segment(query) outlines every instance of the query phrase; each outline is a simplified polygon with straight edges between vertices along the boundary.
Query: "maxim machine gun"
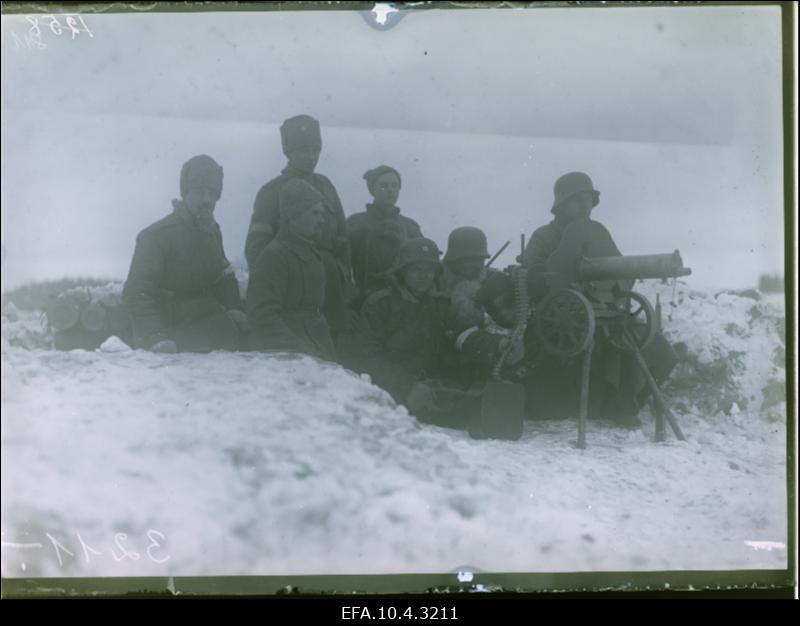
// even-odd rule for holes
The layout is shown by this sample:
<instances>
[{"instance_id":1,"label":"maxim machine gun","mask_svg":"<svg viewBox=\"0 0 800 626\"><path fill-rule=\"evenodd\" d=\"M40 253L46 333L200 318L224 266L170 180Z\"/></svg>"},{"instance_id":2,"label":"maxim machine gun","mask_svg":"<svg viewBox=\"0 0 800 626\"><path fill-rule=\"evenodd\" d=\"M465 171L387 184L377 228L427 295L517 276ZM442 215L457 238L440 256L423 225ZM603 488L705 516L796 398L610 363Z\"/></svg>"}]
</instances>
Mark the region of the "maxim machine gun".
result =
<instances>
[{"instance_id":1,"label":"maxim machine gun","mask_svg":"<svg viewBox=\"0 0 800 626\"><path fill-rule=\"evenodd\" d=\"M600 341L632 356L643 376L651 394L651 404L656 420L656 441L665 440L665 418L678 439L684 440L684 436L642 354L660 331L660 303L657 312L645 296L632 290L635 280L675 278L691 274L691 269L684 267L679 252L623 257L603 224L588 219L575 222L565 228L559 246L547 260L544 278L548 289L547 294L536 306L531 319L534 335L541 349L552 356L567 358L582 355L580 410L578 426L578 446L585 449L591 361L594 344Z\"/></svg>"}]
</instances>

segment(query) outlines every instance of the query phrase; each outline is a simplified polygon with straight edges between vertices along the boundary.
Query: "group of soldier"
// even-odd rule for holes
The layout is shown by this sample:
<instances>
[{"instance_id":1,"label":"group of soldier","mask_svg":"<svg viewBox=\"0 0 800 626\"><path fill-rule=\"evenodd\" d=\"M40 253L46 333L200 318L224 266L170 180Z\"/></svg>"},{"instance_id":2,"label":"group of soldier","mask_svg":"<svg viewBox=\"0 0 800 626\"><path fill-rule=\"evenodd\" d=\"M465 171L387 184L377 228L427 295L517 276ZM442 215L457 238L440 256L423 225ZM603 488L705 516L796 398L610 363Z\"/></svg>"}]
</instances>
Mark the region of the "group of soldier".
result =
<instances>
[{"instance_id":1,"label":"group of soldier","mask_svg":"<svg viewBox=\"0 0 800 626\"><path fill-rule=\"evenodd\" d=\"M484 232L467 225L451 231L445 256L415 221L401 214L397 202L402 183L400 172L383 164L363 174L373 200L364 211L346 217L336 189L327 177L315 172L322 146L319 122L306 114L287 119L279 129L287 164L279 175L264 185L256 196L245 249L250 276L245 298L241 299L235 273L226 257L214 210L223 190L223 168L207 155L193 157L183 165L180 175L180 199L173 200L173 212L139 233L123 296L132 318L136 347L156 352L242 350L304 353L365 373L422 421L463 428L463 419L445 406L443 390L466 390L498 374L498 364L513 365L524 359L524 351L513 350L511 338L516 322L512 274L486 267L490 257ZM552 221L534 232L520 261L528 270L529 295L533 303L546 293L543 268L568 222L587 218L600 199L588 175L572 171L555 182ZM553 409L534 400L553 391L534 375L528 377L530 416ZM542 376L552 375L553 369L540 366Z\"/></svg>"}]
</instances>

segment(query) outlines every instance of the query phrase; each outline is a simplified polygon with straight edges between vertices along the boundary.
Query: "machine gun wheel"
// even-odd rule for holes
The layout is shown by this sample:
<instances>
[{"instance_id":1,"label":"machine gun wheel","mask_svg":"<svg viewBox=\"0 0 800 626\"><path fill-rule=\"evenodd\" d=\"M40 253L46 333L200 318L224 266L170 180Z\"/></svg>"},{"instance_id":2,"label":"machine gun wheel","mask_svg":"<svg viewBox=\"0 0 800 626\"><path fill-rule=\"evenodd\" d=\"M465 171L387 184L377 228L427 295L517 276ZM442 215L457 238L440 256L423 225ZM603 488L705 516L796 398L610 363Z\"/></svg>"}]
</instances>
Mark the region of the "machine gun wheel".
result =
<instances>
[{"instance_id":1,"label":"machine gun wheel","mask_svg":"<svg viewBox=\"0 0 800 626\"><path fill-rule=\"evenodd\" d=\"M624 291L617 296L611 305L615 313L608 337L611 344L620 349L627 351L631 350L630 341L634 341L637 349L644 349L652 340L656 333L655 313L652 306L645 296L633 291Z\"/></svg>"},{"instance_id":2,"label":"machine gun wheel","mask_svg":"<svg viewBox=\"0 0 800 626\"><path fill-rule=\"evenodd\" d=\"M537 333L543 347L548 353L561 357L571 357L586 351L594 338L595 328L595 315L591 304L580 292L570 289L562 289L549 294L537 308L535 324Z\"/></svg>"}]
</instances>

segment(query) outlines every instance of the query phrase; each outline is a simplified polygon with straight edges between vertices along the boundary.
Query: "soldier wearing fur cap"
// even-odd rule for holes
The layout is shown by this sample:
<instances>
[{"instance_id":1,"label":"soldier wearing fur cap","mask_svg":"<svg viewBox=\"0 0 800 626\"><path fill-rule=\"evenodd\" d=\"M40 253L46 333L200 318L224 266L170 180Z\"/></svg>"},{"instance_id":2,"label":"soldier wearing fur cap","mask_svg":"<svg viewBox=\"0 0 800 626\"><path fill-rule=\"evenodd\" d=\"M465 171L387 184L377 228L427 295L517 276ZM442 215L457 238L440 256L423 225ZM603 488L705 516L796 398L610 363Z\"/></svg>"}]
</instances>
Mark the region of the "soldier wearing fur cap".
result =
<instances>
[{"instance_id":1,"label":"soldier wearing fur cap","mask_svg":"<svg viewBox=\"0 0 800 626\"><path fill-rule=\"evenodd\" d=\"M225 255L219 226L212 215L222 192L223 170L210 156L199 155L184 163L180 176L181 200L173 200L173 213L142 230L138 235L134 254L123 292L123 299L131 314L136 347L162 352L188 351L205 352L218 349L236 350L240 348L246 321L235 275Z\"/></svg>"},{"instance_id":2,"label":"soldier wearing fur cap","mask_svg":"<svg viewBox=\"0 0 800 626\"><path fill-rule=\"evenodd\" d=\"M328 360L335 360L335 352L328 324L322 312L326 286L325 265L316 246L325 226L325 213L322 194L304 180L294 178L281 186L279 194L280 226L277 234L251 265L247 301L247 313L251 328L251 347L256 350L300 352Z\"/></svg>"},{"instance_id":3,"label":"soldier wearing fur cap","mask_svg":"<svg viewBox=\"0 0 800 626\"><path fill-rule=\"evenodd\" d=\"M261 253L279 232L281 224L279 196L282 187L290 181L299 179L307 183L319 192L323 209L323 224L316 243L325 268L326 282L324 313L334 333L346 332L350 323L346 305L354 296L349 248L343 208L335 187L327 177L314 171L317 165L322 147L322 142L319 121L308 115L298 115L284 121L280 129L283 152L287 156L288 163L279 176L266 183L257 194L246 242L245 254L250 267L254 266Z\"/></svg>"}]
</instances>

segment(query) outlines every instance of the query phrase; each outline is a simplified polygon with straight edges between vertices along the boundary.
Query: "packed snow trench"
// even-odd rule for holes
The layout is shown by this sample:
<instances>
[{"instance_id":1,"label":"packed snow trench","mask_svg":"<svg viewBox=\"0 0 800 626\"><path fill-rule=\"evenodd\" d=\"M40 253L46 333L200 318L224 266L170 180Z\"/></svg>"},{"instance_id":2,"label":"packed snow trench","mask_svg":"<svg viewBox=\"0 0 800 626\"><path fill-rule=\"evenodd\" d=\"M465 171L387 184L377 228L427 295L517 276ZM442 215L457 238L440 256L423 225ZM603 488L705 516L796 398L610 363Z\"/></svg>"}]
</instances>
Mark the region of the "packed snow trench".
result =
<instances>
[{"instance_id":1,"label":"packed snow trench","mask_svg":"<svg viewBox=\"0 0 800 626\"><path fill-rule=\"evenodd\" d=\"M472 441L467 433L421 425L365 377L307 357L250 353L159 355L131 349L113 339L96 352L46 350L46 333L40 313L4 311L2 354L2 576L13 577L443 573L460 570L518 572L780 569L787 567L785 348L783 296L697 292L682 283L639 287L650 299L660 292L666 337L680 345L683 360L664 389L688 440L654 443L652 415L642 412L643 429L631 431L590 419L587 450L577 449L575 420L527 422L520 442Z\"/></svg>"}]
</instances>

